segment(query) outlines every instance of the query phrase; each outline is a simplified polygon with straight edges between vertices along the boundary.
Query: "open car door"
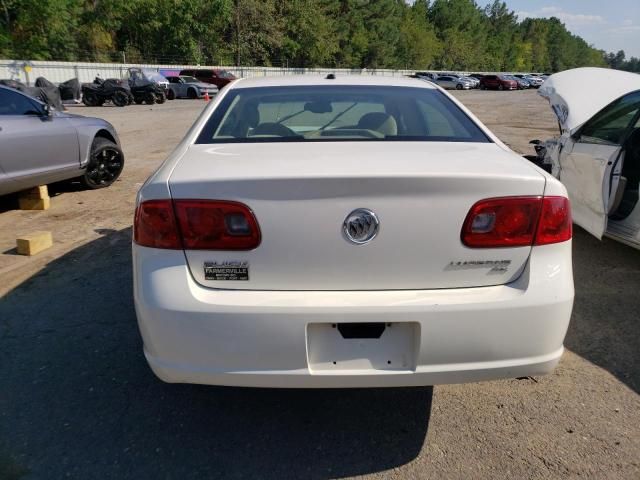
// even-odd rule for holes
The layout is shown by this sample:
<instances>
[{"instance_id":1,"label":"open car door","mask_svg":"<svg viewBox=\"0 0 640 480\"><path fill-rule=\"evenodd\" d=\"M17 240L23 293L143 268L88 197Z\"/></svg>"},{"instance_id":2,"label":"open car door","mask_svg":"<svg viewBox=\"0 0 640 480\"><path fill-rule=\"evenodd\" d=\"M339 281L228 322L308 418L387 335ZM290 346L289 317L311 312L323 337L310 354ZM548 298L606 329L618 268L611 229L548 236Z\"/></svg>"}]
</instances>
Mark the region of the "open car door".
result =
<instances>
[{"instance_id":1,"label":"open car door","mask_svg":"<svg viewBox=\"0 0 640 480\"><path fill-rule=\"evenodd\" d=\"M609 208L613 203L619 184L621 165L621 146L600 145L577 141L570 152L565 151L561 153L559 178L567 189L571 203L573 222L580 226L598 238L602 238L607 226Z\"/></svg>"},{"instance_id":2,"label":"open car door","mask_svg":"<svg viewBox=\"0 0 640 480\"><path fill-rule=\"evenodd\" d=\"M597 113L573 134L560 154L560 168L558 177L567 188L572 207L572 214L574 222L598 238L602 238L607 226L608 217L615 209L619 195L618 189L624 190L625 185L621 178L621 173L624 160L624 144L637 120L640 104L640 90L626 95L616 100Z\"/></svg>"}]
</instances>

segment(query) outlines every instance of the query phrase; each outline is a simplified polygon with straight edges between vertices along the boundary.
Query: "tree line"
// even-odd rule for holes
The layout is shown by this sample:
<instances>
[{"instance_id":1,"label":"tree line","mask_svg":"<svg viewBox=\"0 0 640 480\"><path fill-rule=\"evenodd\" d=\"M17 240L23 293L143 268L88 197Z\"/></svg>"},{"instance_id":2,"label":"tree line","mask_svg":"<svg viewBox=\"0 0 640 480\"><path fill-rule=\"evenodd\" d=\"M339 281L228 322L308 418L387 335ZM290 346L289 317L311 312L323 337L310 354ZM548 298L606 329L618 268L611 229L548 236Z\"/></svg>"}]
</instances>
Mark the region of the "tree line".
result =
<instances>
[{"instance_id":1,"label":"tree line","mask_svg":"<svg viewBox=\"0 0 640 480\"><path fill-rule=\"evenodd\" d=\"M380 68L495 71L525 71L548 72L583 66L610 66L639 71L638 59L625 60L624 52L606 54L570 32L559 19L526 18L521 20L500 0L482 8L473 0L259 0L0 0L0 57L36 60L101 61L295 67Z\"/></svg>"}]
</instances>

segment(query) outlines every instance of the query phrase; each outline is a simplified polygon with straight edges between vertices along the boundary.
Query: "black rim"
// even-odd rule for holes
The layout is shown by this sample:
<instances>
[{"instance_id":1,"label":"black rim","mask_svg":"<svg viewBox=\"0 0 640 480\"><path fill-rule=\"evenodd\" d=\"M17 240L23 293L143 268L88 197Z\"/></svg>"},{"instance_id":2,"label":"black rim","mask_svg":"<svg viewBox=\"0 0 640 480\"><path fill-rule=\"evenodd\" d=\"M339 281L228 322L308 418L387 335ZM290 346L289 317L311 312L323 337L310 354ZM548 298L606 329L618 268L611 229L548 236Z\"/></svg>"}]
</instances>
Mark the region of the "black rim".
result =
<instances>
[{"instance_id":1,"label":"black rim","mask_svg":"<svg viewBox=\"0 0 640 480\"><path fill-rule=\"evenodd\" d=\"M91 161L87 168L86 177L90 183L97 186L110 184L117 178L121 171L123 166L121 153L115 148L106 147L93 154Z\"/></svg>"}]
</instances>

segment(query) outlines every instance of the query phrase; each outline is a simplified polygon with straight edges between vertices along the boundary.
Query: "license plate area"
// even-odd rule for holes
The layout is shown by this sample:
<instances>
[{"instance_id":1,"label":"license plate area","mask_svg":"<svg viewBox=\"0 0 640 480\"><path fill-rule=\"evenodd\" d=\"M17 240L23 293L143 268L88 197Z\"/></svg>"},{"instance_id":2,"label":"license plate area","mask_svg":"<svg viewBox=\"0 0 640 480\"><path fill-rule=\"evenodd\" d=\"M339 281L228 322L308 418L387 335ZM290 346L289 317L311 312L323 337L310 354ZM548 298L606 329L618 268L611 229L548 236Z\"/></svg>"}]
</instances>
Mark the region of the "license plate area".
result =
<instances>
[{"instance_id":1,"label":"license plate area","mask_svg":"<svg viewBox=\"0 0 640 480\"><path fill-rule=\"evenodd\" d=\"M393 322L384 324L364 324L360 327L351 323L340 324L322 323L307 324L307 358L310 371L316 374L345 371L365 373L372 370L395 371L415 371L420 335L420 324L413 322Z\"/></svg>"}]
</instances>

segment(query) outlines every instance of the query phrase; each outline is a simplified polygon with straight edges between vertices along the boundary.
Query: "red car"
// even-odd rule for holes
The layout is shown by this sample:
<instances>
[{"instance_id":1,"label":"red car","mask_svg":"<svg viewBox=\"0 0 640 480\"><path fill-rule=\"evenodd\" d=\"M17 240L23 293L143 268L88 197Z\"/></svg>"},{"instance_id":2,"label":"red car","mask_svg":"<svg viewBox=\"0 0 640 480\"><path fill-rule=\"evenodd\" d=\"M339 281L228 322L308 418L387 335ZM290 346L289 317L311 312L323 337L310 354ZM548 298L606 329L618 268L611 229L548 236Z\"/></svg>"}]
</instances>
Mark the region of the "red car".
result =
<instances>
[{"instance_id":1,"label":"red car","mask_svg":"<svg viewBox=\"0 0 640 480\"><path fill-rule=\"evenodd\" d=\"M510 90L517 90L518 86L517 82L506 78L501 75L484 75L480 80L480 89L484 90L487 89Z\"/></svg>"},{"instance_id":2,"label":"red car","mask_svg":"<svg viewBox=\"0 0 640 480\"><path fill-rule=\"evenodd\" d=\"M185 69L180 71L179 76L190 76L195 78L202 82L216 85L220 89L237 78L231 73L225 70L219 69Z\"/></svg>"}]
</instances>

